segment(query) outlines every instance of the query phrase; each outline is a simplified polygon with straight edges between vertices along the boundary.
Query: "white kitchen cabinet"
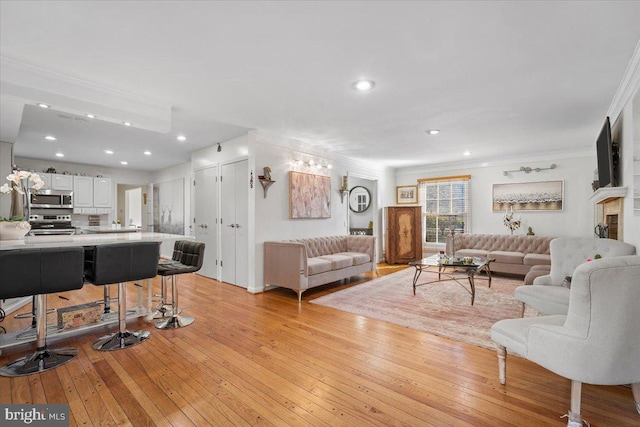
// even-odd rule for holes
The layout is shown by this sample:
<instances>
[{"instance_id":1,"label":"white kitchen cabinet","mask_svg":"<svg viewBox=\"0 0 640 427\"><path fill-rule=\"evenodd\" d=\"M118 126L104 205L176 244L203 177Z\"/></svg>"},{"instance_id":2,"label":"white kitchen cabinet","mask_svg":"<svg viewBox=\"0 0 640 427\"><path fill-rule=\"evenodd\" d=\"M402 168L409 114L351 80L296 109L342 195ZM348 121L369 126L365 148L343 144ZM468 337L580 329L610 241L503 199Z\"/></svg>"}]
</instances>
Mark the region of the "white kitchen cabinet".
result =
<instances>
[{"instance_id":1,"label":"white kitchen cabinet","mask_svg":"<svg viewBox=\"0 0 640 427\"><path fill-rule=\"evenodd\" d=\"M74 208L82 208L93 207L94 199L94 177L79 176L75 176L73 181L74 181L73 189L74 193L73 196L73 200Z\"/></svg>"},{"instance_id":2,"label":"white kitchen cabinet","mask_svg":"<svg viewBox=\"0 0 640 427\"><path fill-rule=\"evenodd\" d=\"M110 208L112 205L112 196L111 198L112 190L111 179L107 178L94 178L93 185L93 206L99 208Z\"/></svg>"},{"instance_id":3,"label":"white kitchen cabinet","mask_svg":"<svg viewBox=\"0 0 640 427\"><path fill-rule=\"evenodd\" d=\"M41 179L44 183L43 188L42 186L41 190L47 190L52 189L52 185L51 176L53 174L45 173L38 173L36 172ZM28 187L30 190L33 186L33 182L29 181L28 182Z\"/></svg>"},{"instance_id":4,"label":"white kitchen cabinet","mask_svg":"<svg viewBox=\"0 0 640 427\"><path fill-rule=\"evenodd\" d=\"M56 190L61 190L74 191L74 176L70 175L58 174L50 174L50 181L51 189Z\"/></svg>"}]
</instances>

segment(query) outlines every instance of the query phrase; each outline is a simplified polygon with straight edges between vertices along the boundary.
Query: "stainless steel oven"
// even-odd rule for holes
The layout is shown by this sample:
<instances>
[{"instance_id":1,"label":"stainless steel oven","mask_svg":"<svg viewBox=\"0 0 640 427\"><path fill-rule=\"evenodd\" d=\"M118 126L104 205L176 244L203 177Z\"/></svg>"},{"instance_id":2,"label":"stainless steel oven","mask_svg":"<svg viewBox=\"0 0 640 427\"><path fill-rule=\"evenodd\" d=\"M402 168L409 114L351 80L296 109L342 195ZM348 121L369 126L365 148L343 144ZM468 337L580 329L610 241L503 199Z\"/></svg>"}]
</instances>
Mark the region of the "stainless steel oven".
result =
<instances>
[{"instance_id":1,"label":"stainless steel oven","mask_svg":"<svg viewBox=\"0 0 640 427\"><path fill-rule=\"evenodd\" d=\"M73 208L73 191L49 190L41 190L36 193L34 192L29 192L29 202L30 208L47 209L69 209Z\"/></svg>"},{"instance_id":2,"label":"stainless steel oven","mask_svg":"<svg viewBox=\"0 0 640 427\"><path fill-rule=\"evenodd\" d=\"M28 218L31 225L30 235L34 236L51 235L71 235L76 234L76 228L72 226L71 219L71 215L61 214L59 215L32 215Z\"/></svg>"}]
</instances>

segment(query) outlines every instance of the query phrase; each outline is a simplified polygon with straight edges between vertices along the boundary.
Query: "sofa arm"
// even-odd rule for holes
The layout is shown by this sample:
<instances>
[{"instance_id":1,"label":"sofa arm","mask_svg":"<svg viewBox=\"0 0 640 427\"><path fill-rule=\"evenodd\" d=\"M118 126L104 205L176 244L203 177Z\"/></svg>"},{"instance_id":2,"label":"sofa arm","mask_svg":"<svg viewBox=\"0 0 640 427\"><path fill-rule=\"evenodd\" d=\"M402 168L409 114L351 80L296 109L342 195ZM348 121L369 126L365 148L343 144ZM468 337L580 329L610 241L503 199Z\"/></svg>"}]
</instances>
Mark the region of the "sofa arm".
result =
<instances>
[{"instance_id":1,"label":"sofa arm","mask_svg":"<svg viewBox=\"0 0 640 427\"><path fill-rule=\"evenodd\" d=\"M304 243L296 242L278 242L266 241L264 244L264 285L275 285L292 289L301 289L306 280L301 280L301 276L306 279L308 277L307 256L307 248Z\"/></svg>"}]
</instances>

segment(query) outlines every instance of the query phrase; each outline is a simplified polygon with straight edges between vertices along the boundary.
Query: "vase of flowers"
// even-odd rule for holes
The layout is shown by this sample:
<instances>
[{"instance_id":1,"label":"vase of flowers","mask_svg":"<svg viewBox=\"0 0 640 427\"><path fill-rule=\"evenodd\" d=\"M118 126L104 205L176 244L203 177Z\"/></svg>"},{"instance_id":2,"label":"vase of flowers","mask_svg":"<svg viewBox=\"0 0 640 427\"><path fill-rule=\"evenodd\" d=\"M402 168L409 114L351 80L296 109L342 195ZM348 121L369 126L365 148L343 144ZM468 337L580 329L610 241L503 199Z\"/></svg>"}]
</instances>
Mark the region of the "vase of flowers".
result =
<instances>
[{"instance_id":1,"label":"vase of flowers","mask_svg":"<svg viewBox=\"0 0 640 427\"><path fill-rule=\"evenodd\" d=\"M8 183L3 184L0 188L0 194L4 195L9 193L11 198L10 213L8 218L0 218L0 240L15 240L22 239L29 231L31 227L28 221L25 220L25 203L27 191L30 187L31 191L36 192L42 188L44 183L38 174L25 171L20 171L14 168L13 173L7 176Z\"/></svg>"}]
</instances>

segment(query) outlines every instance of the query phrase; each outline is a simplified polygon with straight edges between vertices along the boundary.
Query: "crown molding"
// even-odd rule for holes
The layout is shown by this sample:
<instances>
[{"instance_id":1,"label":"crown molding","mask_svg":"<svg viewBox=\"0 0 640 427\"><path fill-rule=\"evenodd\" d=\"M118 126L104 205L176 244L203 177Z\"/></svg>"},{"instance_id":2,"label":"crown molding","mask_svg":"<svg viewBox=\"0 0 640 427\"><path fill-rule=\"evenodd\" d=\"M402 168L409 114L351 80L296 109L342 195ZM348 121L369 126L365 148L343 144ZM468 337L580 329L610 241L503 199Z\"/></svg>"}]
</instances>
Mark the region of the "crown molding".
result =
<instances>
[{"instance_id":1,"label":"crown molding","mask_svg":"<svg viewBox=\"0 0 640 427\"><path fill-rule=\"evenodd\" d=\"M640 40L639 40L619 86L608 110L608 115L614 123L624 108L640 88Z\"/></svg>"},{"instance_id":2,"label":"crown molding","mask_svg":"<svg viewBox=\"0 0 640 427\"><path fill-rule=\"evenodd\" d=\"M87 113L95 114L98 119L118 123L129 121L135 127L167 134L171 129L171 106L150 98L126 92L94 82L46 69L4 56L0 56L0 90L2 94L22 99L25 104L33 104L37 102L43 102L51 105L53 109L79 115Z\"/></svg>"}]
</instances>

